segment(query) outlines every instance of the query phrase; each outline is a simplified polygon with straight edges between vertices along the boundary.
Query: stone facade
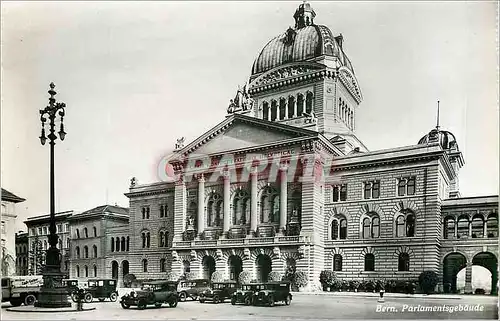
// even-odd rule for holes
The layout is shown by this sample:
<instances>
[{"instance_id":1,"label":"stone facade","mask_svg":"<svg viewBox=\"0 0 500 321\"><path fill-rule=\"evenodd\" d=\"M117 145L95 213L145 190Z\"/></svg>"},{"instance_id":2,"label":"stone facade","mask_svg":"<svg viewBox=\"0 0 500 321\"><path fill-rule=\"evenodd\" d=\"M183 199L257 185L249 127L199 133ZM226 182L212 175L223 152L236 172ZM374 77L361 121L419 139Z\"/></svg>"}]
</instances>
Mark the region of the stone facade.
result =
<instances>
[{"instance_id":1,"label":"stone facade","mask_svg":"<svg viewBox=\"0 0 500 321\"><path fill-rule=\"evenodd\" d=\"M29 248L28 236L27 232L21 231L15 234L16 259L16 275L28 275L29 268L28 264L29 260L28 246Z\"/></svg>"},{"instance_id":2,"label":"stone facade","mask_svg":"<svg viewBox=\"0 0 500 321\"><path fill-rule=\"evenodd\" d=\"M24 201L25 200L2 188L1 197L1 247L2 275L14 275L16 272L16 263L17 261L16 257L15 244L16 222L17 215L15 210L16 204Z\"/></svg>"}]
</instances>

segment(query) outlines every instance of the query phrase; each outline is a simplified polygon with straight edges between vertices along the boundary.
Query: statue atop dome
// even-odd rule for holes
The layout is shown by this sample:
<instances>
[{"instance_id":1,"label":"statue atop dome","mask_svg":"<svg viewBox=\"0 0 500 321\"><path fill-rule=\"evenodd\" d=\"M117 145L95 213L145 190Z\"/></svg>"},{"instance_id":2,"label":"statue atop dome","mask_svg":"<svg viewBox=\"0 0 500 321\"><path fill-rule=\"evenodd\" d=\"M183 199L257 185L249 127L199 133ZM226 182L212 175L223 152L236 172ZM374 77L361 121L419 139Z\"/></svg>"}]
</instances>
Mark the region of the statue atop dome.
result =
<instances>
[{"instance_id":1,"label":"statue atop dome","mask_svg":"<svg viewBox=\"0 0 500 321\"><path fill-rule=\"evenodd\" d=\"M248 82L243 88L239 87L238 88L235 98L230 100L230 103L227 112L230 114L240 111L244 111L251 110L253 106L253 100L250 96L248 92Z\"/></svg>"},{"instance_id":2,"label":"statue atop dome","mask_svg":"<svg viewBox=\"0 0 500 321\"><path fill-rule=\"evenodd\" d=\"M296 29L300 29L308 26L313 25L313 19L314 19L316 15L313 9L310 4L305 1L297 8L297 9L293 17L294 17L295 21L295 27Z\"/></svg>"}]
</instances>

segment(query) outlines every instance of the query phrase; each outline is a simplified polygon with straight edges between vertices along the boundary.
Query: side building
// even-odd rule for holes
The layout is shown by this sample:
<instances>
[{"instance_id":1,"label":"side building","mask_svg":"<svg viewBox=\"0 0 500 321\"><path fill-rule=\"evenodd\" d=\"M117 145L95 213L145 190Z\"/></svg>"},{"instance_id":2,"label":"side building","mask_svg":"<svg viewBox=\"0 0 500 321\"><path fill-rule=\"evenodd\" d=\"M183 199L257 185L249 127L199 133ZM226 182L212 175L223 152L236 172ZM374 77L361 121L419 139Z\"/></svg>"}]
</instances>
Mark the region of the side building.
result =
<instances>
[{"instance_id":1,"label":"side building","mask_svg":"<svg viewBox=\"0 0 500 321\"><path fill-rule=\"evenodd\" d=\"M16 264L17 260L16 258L15 243L16 221L17 216L16 213L16 205L26 200L2 188L1 193L1 249L2 275L12 275L16 273Z\"/></svg>"},{"instance_id":2,"label":"side building","mask_svg":"<svg viewBox=\"0 0 500 321\"><path fill-rule=\"evenodd\" d=\"M28 249L29 245L28 238L28 233L26 232L20 231L15 234L16 261L16 274L21 276L28 275L28 264L29 260Z\"/></svg>"}]
</instances>

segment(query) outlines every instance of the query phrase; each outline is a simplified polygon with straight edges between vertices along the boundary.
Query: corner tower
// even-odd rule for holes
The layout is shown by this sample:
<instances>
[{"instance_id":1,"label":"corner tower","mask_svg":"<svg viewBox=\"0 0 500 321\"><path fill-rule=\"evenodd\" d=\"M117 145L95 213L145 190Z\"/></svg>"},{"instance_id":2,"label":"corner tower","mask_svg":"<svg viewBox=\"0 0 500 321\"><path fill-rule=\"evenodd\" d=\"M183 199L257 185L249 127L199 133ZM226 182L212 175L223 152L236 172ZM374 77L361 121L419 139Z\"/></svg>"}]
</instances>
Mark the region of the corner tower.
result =
<instances>
[{"instance_id":1,"label":"corner tower","mask_svg":"<svg viewBox=\"0 0 500 321\"><path fill-rule=\"evenodd\" d=\"M356 117L362 96L352 65L344 50L343 35L334 36L328 27L315 24L316 14L309 3L304 2L296 10L294 15L295 25L271 40L261 51L253 65L252 72L247 85L239 91L227 112L238 112L269 121L278 122L301 128L306 128L320 132L347 154L354 150L367 151L366 147L356 136Z\"/></svg>"}]
</instances>

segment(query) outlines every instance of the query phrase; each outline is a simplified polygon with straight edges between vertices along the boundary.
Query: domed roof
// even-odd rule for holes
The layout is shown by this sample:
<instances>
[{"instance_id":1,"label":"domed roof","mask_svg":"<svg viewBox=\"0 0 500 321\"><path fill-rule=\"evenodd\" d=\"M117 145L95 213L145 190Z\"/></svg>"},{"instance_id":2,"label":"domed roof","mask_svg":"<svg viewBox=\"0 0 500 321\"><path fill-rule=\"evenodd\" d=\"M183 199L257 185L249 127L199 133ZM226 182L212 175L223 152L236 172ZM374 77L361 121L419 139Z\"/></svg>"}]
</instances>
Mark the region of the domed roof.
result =
<instances>
[{"instance_id":1,"label":"domed roof","mask_svg":"<svg viewBox=\"0 0 500 321\"><path fill-rule=\"evenodd\" d=\"M345 66L354 72L351 63L342 48L343 37L341 35L334 37L332 32L328 27L314 24L313 20L315 16L315 12L307 2L299 6L294 15L295 23L295 28L290 28L282 34L272 39L262 50L258 57L255 61L252 70L252 75L267 71L274 68L287 63L303 61L324 55L337 57L341 65Z\"/></svg>"},{"instance_id":2,"label":"domed roof","mask_svg":"<svg viewBox=\"0 0 500 321\"><path fill-rule=\"evenodd\" d=\"M453 149L458 150L458 145L454 134L448 131L441 130L437 127L429 132L429 133L421 138L418 143L419 145L424 144L435 142L439 142L442 148L446 150Z\"/></svg>"}]
</instances>

